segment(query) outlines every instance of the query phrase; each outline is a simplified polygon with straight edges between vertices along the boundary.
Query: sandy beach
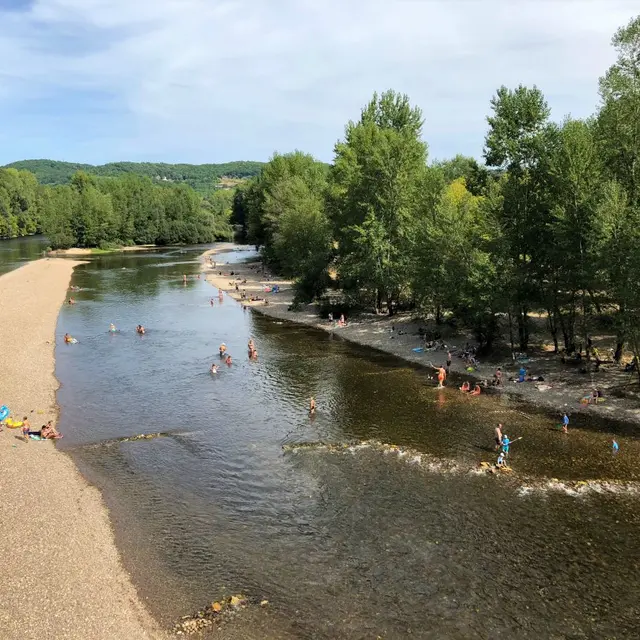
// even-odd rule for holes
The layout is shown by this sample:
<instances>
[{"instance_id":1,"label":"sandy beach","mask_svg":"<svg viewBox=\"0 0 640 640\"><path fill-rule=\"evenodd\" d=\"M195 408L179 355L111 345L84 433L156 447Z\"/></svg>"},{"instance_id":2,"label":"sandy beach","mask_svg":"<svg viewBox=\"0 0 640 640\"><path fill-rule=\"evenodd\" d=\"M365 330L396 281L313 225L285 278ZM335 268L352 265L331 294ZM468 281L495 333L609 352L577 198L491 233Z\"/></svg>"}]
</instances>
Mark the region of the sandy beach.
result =
<instances>
[{"instance_id":1,"label":"sandy beach","mask_svg":"<svg viewBox=\"0 0 640 640\"><path fill-rule=\"evenodd\" d=\"M156 639L165 638L145 609L120 561L107 512L99 492L84 481L70 458L56 449L52 441L22 441L19 431L5 427L0 435L0 467L2 471L2 499L0 503L0 554L2 558L2 578L0 582L0 636L5 640L55 639L86 640ZM73 267L80 263L61 259L41 259L0 277L0 325L2 333L3 365L0 377L0 403L8 406L14 419L29 418L32 428L38 429L48 420L57 418L55 393L58 386L54 373L55 330L60 307L65 298Z\"/></svg>"},{"instance_id":2,"label":"sandy beach","mask_svg":"<svg viewBox=\"0 0 640 640\"><path fill-rule=\"evenodd\" d=\"M209 283L257 312L278 319L307 325L330 332L352 342L377 349L426 367L446 365L446 350L416 352L411 350L424 345L417 331L425 325L410 314L398 314L392 317L363 313L354 318L347 318L347 326L341 327L325 318L320 318L318 304L310 304L297 311L289 310L293 300L292 282L275 276L258 260L245 263L224 264L224 257L220 258L214 270L208 258L213 251L203 253L203 270ZM492 358L482 362L473 372L468 372L462 359L453 354L451 372L457 374L456 382L463 376L471 380L491 380L498 365L503 370L505 383L501 389L492 388L491 393L501 393L547 411L568 411L571 415L580 414L582 420L609 420L640 424L640 398L631 392L622 397L615 397L609 392L619 388L630 381L630 375L617 367L602 365L600 373L583 375L573 368L562 365L558 357L551 353L535 353L525 365L531 375L545 377L543 382L516 383L508 379L517 377L520 364L508 359ZM595 405L581 403L581 398L588 394L594 385L603 390L606 398L605 402ZM467 341L474 343L468 335L450 333L442 337L448 344L462 349ZM279 293L267 292L275 285L279 285ZM243 291L247 298L241 299Z\"/></svg>"}]
</instances>

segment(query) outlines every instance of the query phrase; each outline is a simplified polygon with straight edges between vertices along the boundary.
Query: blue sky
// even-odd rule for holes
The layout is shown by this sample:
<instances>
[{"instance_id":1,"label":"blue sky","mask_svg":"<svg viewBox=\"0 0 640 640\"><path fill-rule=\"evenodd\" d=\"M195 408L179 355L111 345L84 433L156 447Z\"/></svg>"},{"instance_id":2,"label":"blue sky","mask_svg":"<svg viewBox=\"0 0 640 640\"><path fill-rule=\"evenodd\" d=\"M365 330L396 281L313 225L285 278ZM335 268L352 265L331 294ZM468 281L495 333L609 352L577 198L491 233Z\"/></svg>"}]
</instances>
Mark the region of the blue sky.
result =
<instances>
[{"instance_id":1,"label":"blue sky","mask_svg":"<svg viewBox=\"0 0 640 640\"><path fill-rule=\"evenodd\" d=\"M203 163L246 159L265 160L275 151L305 150L328 162L348 120L355 119L375 90L393 89L406 93L425 113L424 134L431 158L445 158L460 153L481 157L490 99L500 85L535 84L545 93L555 119L588 116L598 107L597 80L615 59L610 43L614 31L640 12L638 0L243 0L0 0L0 164L31 157L95 163L123 160Z\"/></svg>"}]
</instances>

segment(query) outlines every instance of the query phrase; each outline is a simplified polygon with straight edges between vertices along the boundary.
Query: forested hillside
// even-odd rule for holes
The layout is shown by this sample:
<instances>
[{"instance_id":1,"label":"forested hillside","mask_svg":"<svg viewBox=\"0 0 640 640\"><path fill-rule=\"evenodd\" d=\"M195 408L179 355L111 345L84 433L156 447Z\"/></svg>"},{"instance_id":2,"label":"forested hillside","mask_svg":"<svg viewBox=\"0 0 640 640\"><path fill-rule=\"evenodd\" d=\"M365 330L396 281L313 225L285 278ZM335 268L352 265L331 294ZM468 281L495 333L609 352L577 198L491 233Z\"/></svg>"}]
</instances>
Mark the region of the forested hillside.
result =
<instances>
[{"instance_id":1,"label":"forested hillside","mask_svg":"<svg viewBox=\"0 0 640 640\"><path fill-rule=\"evenodd\" d=\"M126 174L119 177L101 178L79 171L72 176L70 184L51 186L39 184L34 175L26 170L0 169L0 238L23 236L40 232L46 234L53 248L84 247L110 247L120 245L147 244L192 244L232 238L233 232L229 222L233 194L232 190L217 190L204 197L186 184L154 183L151 179L133 174Z\"/></svg>"},{"instance_id":2,"label":"forested hillside","mask_svg":"<svg viewBox=\"0 0 640 640\"><path fill-rule=\"evenodd\" d=\"M200 165L184 164L120 162L96 166L43 159L41 160L25 160L12 163L5 167L32 172L41 184L48 185L69 184L75 172L80 171L92 175L106 177L115 177L131 174L149 178L153 181L188 185L200 193L206 194L215 189L221 177L238 178L247 178L257 175L264 163L248 161L242 161L219 164L204 164Z\"/></svg>"},{"instance_id":3,"label":"forested hillside","mask_svg":"<svg viewBox=\"0 0 640 640\"><path fill-rule=\"evenodd\" d=\"M344 138L336 144L333 164L328 172L312 156L299 152L274 156L259 175L236 191L232 221L242 225L249 240L262 246L264 258L295 281L299 303L314 299L330 286L340 289L345 303L391 313L401 306L472 328L481 345L490 347L503 323L522 352L529 347L532 314L543 315L556 348L563 347L569 354L585 345L589 357L589 333L596 327L595 318L606 319L617 334L616 361L627 343L640 360L640 56L640 16L618 31L612 40L618 59L599 81L601 104L592 118L552 121L545 97L537 87L499 88L489 104L484 152L485 166L462 156L446 163L428 164L421 111L404 96L391 91L373 97L356 120L347 123Z\"/></svg>"}]
</instances>

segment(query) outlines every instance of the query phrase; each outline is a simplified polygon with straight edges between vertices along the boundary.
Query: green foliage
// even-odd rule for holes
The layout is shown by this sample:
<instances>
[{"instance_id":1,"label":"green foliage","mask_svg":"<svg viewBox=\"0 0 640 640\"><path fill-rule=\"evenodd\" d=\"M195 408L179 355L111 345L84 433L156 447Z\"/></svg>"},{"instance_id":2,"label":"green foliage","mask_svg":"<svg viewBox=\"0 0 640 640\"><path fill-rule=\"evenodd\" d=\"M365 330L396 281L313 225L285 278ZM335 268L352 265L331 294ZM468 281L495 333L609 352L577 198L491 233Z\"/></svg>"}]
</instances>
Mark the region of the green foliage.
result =
<instances>
[{"instance_id":1,"label":"green foliage","mask_svg":"<svg viewBox=\"0 0 640 640\"><path fill-rule=\"evenodd\" d=\"M420 109L411 106L407 96L388 91L380 96L376 95L362 111L360 121L347 124L344 140L336 145L329 200L330 213L338 246L338 272L342 285L359 301L380 310L384 302L391 308L406 290L409 282L408 261L421 205L420 192L425 178L427 147L421 138L422 116Z\"/></svg>"},{"instance_id":2,"label":"green foliage","mask_svg":"<svg viewBox=\"0 0 640 640\"><path fill-rule=\"evenodd\" d=\"M213 194L205 200L187 185L163 187L153 184L151 180L128 174L120 178L100 179L78 171L71 179L71 184L42 189L40 200L41 229L50 239L53 248L67 248L71 246L108 248L117 245L154 244L192 244L210 242L216 239L228 239L232 234L229 223L231 194Z\"/></svg>"},{"instance_id":3,"label":"green foliage","mask_svg":"<svg viewBox=\"0 0 640 640\"><path fill-rule=\"evenodd\" d=\"M248 161L231 162L220 164L205 164L201 165L181 164L118 162L98 166L49 160L23 160L6 166L32 172L41 184L50 185L69 184L74 174L79 171L92 175L103 177L120 177L131 175L148 178L157 183L174 185L185 184L199 192L205 194L215 189L220 178L249 178L258 174L264 163Z\"/></svg>"}]
</instances>

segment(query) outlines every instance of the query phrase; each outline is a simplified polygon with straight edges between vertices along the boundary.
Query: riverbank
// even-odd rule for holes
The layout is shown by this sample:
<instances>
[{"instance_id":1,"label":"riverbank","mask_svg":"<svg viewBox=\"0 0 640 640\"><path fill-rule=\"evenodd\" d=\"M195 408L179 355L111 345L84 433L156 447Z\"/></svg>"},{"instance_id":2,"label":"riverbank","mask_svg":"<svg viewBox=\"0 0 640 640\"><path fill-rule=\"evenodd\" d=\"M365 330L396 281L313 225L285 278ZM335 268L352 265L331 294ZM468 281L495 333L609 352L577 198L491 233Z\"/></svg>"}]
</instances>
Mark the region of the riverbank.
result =
<instances>
[{"instance_id":1,"label":"riverbank","mask_svg":"<svg viewBox=\"0 0 640 640\"><path fill-rule=\"evenodd\" d=\"M85 482L69 457L57 450L52 442L23 441L18 431L5 427L0 435L0 466L2 470L2 500L0 504L0 554L4 568L0 585L0 626L3 640L23 640L53 638L107 640L122 638L158 640L167 637L158 628L140 601L128 575L123 568L114 541L108 514L99 492ZM65 298L73 268L80 263L70 260L44 259L33 262L0 277L0 325L2 329L3 365L0 375L1 403L7 405L17 420L27 416L33 429L57 417L55 393L58 385L54 372L55 332L59 310Z\"/></svg>"},{"instance_id":2,"label":"riverbank","mask_svg":"<svg viewBox=\"0 0 640 640\"><path fill-rule=\"evenodd\" d=\"M303 324L332 333L357 344L374 348L423 366L445 366L447 352L442 350L414 352L413 349L422 347L424 343L418 332L426 325L409 314L398 314L392 317L363 313L354 318L347 318L346 327L320 317L318 304L310 304L297 311L290 310L294 298L291 281L274 276L260 261L229 265L219 264L214 270L206 259L210 252L205 252L202 269L206 274L207 281L236 300L260 313L280 320ZM542 376L544 381L519 383L509 379L516 379L521 365L510 358L492 357L469 372L462 359L453 354L451 369L457 380L464 378L474 381L491 380L497 367L501 367L505 384L500 388L491 387L491 393L499 393L547 411L568 412L572 415L579 414L581 421L602 420L622 422L640 426L640 398L636 393L620 391L634 379L618 367L603 365L598 373L581 374L578 367L563 365L557 356L550 352L539 352L529 358L525 365L529 373L535 377ZM447 344L461 348L468 342L474 344L469 335L451 332L443 337ZM604 392L605 401L594 405L581 402L594 385ZM271 291L276 284L279 290L276 294Z\"/></svg>"}]
</instances>

